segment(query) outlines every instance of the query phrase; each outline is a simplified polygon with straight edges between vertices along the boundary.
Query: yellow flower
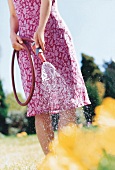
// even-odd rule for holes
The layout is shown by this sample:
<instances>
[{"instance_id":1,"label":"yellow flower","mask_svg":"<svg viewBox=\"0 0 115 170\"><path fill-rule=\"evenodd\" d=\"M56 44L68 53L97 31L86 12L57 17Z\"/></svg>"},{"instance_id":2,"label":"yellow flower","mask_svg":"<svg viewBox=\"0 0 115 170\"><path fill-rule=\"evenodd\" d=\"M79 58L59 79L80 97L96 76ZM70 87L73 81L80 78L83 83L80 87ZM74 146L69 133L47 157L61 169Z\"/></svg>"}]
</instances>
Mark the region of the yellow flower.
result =
<instances>
[{"instance_id":1,"label":"yellow flower","mask_svg":"<svg viewBox=\"0 0 115 170\"><path fill-rule=\"evenodd\" d=\"M66 156L68 155L54 155L53 153L49 153L51 154L48 154L41 165L38 169L39 170L88 170L79 164L79 163L72 160L71 157Z\"/></svg>"},{"instance_id":2,"label":"yellow flower","mask_svg":"<svg viewBox=\"0 0 115 170\"><path fill-rule=\"evenodd\" d=\"M23 137L27 136L27 133L25 132L20 132L22 133L17 133L17 135L15 136L19 137Z\"/></svg>"},{"instance_id":3,"label":"yellow flower","mask_svg":"<svg viewBox=\"0 0 115 170\"><path fill-rule=\"evenodd\" d=\"M115 99L109 98L107 98L103 100L102 105L99 106L95 108L96 114L96 124L100 125L100 127L93 129L80 128L76 125L72 125L72 124L64 128L60 131L58 135L55 139L50 145L50 151L51 151L46 157L39 169L40 170L71 170L97 170L99 162L103 156L103 150L105 150L107 154L110 154L115 155Z\"/></svg>"},{"instance_id":4,"label":"yellow flower","mask_svg":"<svg viewBox=\"0 0 115 170\"><path fill-rule=\"evenodd\" d=\"M45 165L49 170L53 170L51 168L51 162L53 162L55 170L62 170L60 169L67 170L90 170L91 168L95 168L96 169L100 160L102 156L102 151L101 144L98 142L99 138L99 134L95 131L91 131L84 129L78 128L77 126L73 125L72 126L68 126L62 129L64 130L60 131L58 137L54 140L50 146L51 153L47 156L44 163L43 164L42 169ZM76 167L72 169L71 167Z\"/></svg>"},{"instance_id":5,"label":"yellow flower","mask_svg":"<svg viewBox=\"0 0 115 170\"><path fill-rule=\"evenodd\" d=\"M96 115L95 120L96 121L98 125L103 126L103 125L106 126L115 126L115 99L113 99L109 97L108 97L104 99L101 105L96 107L95 111Z\"/></svg>"},{"instance_id":6,"label":"yellow flower","mask_svg":"<svg viewBox=\"0 0 115 170\"><path fill-rule=\"evenodd\" d=\"M17 133L17 135L16 136L20 138L21 136L22 138L22 134L21 133Z\"/></svg>"},{"instance_id":7,"label":"yellow flower","mask_svg":"<svg viewBox=\"0 0 115 170\"><path fill-rule=\"evenodd\" d=\"M103 149L109 154L115 155L115 127L105 127L107 128L103 128L101 137L100 141Z\"/></svg>"},{"instance_id":8,"label":"yellow flower","mask_svg":"<svg viewBox=\"0 0 115 170\"><path fill-rule=\"evenodd\" d=\"M27 136L27 133L25 132L21 132L22 136Z\"/></svg>"}]
</instances>

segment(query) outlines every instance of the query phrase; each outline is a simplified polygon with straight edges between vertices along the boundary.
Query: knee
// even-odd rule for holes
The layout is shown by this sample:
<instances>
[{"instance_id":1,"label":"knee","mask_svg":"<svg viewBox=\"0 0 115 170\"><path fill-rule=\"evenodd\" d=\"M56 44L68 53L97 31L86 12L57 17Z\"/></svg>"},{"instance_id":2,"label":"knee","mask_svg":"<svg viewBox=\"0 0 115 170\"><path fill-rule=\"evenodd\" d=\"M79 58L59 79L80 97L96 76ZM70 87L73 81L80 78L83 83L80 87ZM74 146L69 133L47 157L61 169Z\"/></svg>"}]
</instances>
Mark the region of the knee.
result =
<instances>
[{"instance_id":1,"label":"knee","mask_svg":"<svg viewBox=\"0 0 115 170\"><path fill-rule=\"evenodd\" d=\"M67 111L60 112L60 116L65 117L65 118L68 117L72 118L76 118L76 109L71 109L69 110L65 110Z\"/></svg>"}]
</instances>

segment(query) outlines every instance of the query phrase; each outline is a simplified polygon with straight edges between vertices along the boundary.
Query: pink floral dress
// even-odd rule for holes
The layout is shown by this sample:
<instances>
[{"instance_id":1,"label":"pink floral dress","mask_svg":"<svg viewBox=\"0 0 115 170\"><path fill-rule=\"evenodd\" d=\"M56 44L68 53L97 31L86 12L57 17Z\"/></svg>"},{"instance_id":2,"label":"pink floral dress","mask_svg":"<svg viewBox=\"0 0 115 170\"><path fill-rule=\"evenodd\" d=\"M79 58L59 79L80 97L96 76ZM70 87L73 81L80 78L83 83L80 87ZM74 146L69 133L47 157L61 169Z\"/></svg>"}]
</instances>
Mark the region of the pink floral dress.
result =
<instances>
[{"instance_id":1,"label":"pink floral dress","mask_svg":"<svg viewBox=\"0 0 115 170\"><path fill-rule=\"evenodd\" d=\"M48 62L49 62L55 67L57 71L61 76L63 80L63 84L60 88L59 82L61 78L58 78L56 84L57 91L53 92L53 88L50 92L43 86L41 78L41 69L42 63L38 56L34 55L33 56L36 80L34 93L32 99L28 105L27 116L34 116L37 114L50 112L51 113L58 113L60 112L90 104L86 89L81 72L79 66L77 62L76 56L72 40L71 35L66 25L60 15L57 8L56 0L52 0L52 6L50 16L47 23L45 30L45 52L44 54ZM41 0L14 0L14 4L16 12L19 22L19 32L20 36L28 37L29 38L33 37L35 31L39 23L40 10ZM29 94L31 85L31 78L32 80L30 65L27 55L25 51L21 51L19 56L19 60L18 60L20 68L23 86L26 96Z\"/></svg>"}]
</instances>

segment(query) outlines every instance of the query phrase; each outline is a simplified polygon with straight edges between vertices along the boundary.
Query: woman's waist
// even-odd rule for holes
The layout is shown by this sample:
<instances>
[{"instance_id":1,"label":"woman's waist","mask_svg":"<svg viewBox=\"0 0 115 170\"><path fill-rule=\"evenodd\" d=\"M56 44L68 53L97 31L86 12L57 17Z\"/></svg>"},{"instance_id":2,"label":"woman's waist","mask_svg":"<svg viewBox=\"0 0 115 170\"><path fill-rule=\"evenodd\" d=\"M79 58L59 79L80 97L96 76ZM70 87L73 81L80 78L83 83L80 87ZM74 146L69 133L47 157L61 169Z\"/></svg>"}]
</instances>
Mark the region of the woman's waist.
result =
<instances>
[{"instance_id":1,"label":"woman's waist","mask_svg":"<svg viewBox=\"0 0 115 170\"><path fill-rule=\"evenodd\" d=\"M28 20L25 16L25 19L23 16L23 20L21 19L19 19L19 30L23 30L21 31L25 32L23 31L27 32L28 30L32 32L36 30L36 29L39 25L39 17L35 17L37 16L33 17L28 17ZM60 27L61 29L64 25L64 22L59 13L57 12L59 11L52 11L50 15L46 25L46 29L52 29Z\"/></svg>"}]
</instances>

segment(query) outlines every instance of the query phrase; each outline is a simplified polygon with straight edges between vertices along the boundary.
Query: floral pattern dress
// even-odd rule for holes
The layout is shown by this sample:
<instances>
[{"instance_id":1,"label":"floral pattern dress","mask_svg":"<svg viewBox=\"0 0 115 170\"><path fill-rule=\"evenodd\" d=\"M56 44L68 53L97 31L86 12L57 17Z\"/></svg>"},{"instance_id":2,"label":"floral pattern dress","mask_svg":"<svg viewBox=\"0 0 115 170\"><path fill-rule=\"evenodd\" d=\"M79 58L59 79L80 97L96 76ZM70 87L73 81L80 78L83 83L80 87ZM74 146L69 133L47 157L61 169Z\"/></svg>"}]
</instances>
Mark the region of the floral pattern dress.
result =
<instances>
[{"instance_id":1,"label":"floral pattern dress","mask_svg":"<svg viewBox=\"0 0 115 170\"><path fill-rule=\"evenodd\" d=\"M50 14L45 30L45 51L44 55L45 55L47 61L53 65L56 69L58 74L56 81L55 79L56 91L52 88L49 90L43 85L41 75L42 63L38 56L33 55L34 66L35 70L35 78L36 78L34 94L29 104L28 103L27 116L29 117L38 114L50 112L51 113L58 113L62 111L66 111L70 109L79 107L90 104L87 92L81 72L78 64L74 47L71 35L65 23L61 17L58 11L57 4L57 0L52 0L52 5ZM40 10L41 0L13 0L15 8L19 23L19 32L20 36L25 37L32 38L36 29L39 24ZM18 59L21 75L24 90L27 98L30 91L31 85L31 80L32 78L30 64L27 55L25 51L21 51ZM52 82L49 82L49 85L52 86Z\"/></svg>"}]
</instances>

